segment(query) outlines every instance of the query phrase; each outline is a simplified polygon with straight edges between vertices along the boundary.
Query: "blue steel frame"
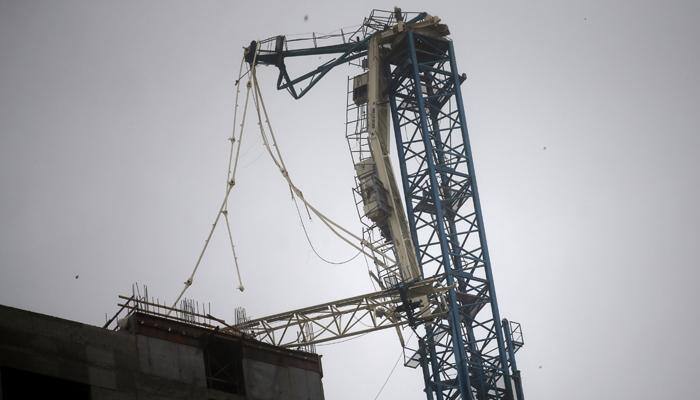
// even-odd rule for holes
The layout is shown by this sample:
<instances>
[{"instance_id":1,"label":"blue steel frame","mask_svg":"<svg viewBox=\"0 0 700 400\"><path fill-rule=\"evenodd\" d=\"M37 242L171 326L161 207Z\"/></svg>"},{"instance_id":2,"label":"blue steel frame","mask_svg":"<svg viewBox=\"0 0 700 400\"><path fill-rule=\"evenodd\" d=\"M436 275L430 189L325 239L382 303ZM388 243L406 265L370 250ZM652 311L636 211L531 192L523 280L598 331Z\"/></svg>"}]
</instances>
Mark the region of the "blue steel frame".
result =
<instances>
[{"instance_id":1,"label":"blue steel frame","mask_svg":"<svg viewBox=\"0 0 700 400\"><path fill-rule=\"evenodd\" d=\"M408 221L419 264L424 278L436 277L451 288L442 306L435 306L436 315L444 315L428 323L419 323L411 317L410 306L406 312L419 340L419 352L427 399L514 400L512 379L519 399L523 400L520 374L515 363L514 354L523 343L513 341L514 332L500 318L484 227L460 86L463 80L458 73L452 42L446 38L414 32L409 30L382 55L387 81L386 95L389 101L397 148ZM261 50L256 63L276 65L280 70L276 88L288 90L294 98L300 98L331 69L338 65L366 55L369 38L373 32L368 31L361 40L340 45L293 50ZM299 77L290 78L283 60L290 57L342 53L338 57ZM372 29L378 32L393 23L390 18ZM422 12L409 21L409 25L428 15ZM252 63L253 45L247 52ZM306 82L306 87L295 87Z\"/></svg>"},{"instance_id":2,"label":"blue steel frame","mask_svg":"<svg viewBox=\"0 0 700 400\"><path fill-rule=\"evenodd\" d=\"M410 30L386 57L385 72L388 82L387 94L389 98L409 224L424 278L438 277L448 285L454 285L446 299L447 315L430 323L414 327L419 335L419 350L427 400L459 399L513 399L506 346L498 308L467 128L460 86L462 82L457 70L452 43L449 39L424 36Z\"/></svg>"}]
</instances>

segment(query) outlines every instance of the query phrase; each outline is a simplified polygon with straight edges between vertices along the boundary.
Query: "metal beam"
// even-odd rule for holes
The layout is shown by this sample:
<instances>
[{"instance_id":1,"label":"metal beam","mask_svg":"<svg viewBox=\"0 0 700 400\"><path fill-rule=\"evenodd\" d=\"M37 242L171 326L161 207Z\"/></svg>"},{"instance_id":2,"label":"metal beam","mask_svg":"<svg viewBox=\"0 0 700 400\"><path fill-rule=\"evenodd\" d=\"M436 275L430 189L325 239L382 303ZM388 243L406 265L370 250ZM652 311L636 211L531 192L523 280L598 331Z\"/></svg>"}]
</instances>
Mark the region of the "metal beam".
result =
<instances>
[{"instance_id":1,"label":"metal beam","mask_svg":"<svg viewBox=\"0 0 700 400\"><path fill-rule=\"evenodd\" d=\"M394 288L339 300L250 320L236 325L235 328L252 335L258 340L278 346L297 348L317 344L384 329L408 326L409 319L424 322L441 316L444 312L444 295L448 288L437 285L438 279L430 279L406 285L400 285ZM425 297L431 304L414 304L413 309L406 309L404 302L405 297Z\"/></svg>"}]
</instances>

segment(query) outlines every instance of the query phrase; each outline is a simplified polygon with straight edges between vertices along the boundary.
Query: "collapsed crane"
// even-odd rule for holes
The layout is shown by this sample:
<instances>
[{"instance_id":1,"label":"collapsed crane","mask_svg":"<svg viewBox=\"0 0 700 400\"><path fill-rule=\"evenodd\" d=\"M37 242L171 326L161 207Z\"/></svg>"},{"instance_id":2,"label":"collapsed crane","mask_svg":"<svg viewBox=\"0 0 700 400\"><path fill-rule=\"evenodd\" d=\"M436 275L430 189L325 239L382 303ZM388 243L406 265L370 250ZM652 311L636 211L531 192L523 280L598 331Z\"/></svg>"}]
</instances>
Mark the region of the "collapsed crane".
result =
<instances>
[{"instance_id":1,"label":"collapsed crane","mask_svg":"<svg viewBox=\"0 0 700 400\"><path fill-rule=\"evenodd\" d=\"M392 11L374 10L357 30L303 41L277 36L261 41L253 41L245 51L245 59L251 66L272 65L279 69L277 89L288 91L296 99L301 98L334 67L349 63L362 71L349 80L346 130L356 173L358 205L362 208L365 244L384 249L394 255L391 259L374 259L377 271L371 275L380 287L380 291L239 323L236 327L274 345L298 348L382 329L396 328L403 347L410 353L404 365L422 370L427 399L524 400L522 385L514 354L523 345L521 325L501 318L497 302L460 86L466 78L458 73L452 41L448 38L449 30L439 18L425 13L405 13L396 8ZM286 61L293 57L335 55L332 59L312 70L295 77L290 76ZM392 131L400 168L400 190L392 168L390 153ZM401 336L401 327L414 330L418 340L418 349L409 349ZM333 42L328 45L318 45L323 40Z\"/></svg>"}]
</instances>

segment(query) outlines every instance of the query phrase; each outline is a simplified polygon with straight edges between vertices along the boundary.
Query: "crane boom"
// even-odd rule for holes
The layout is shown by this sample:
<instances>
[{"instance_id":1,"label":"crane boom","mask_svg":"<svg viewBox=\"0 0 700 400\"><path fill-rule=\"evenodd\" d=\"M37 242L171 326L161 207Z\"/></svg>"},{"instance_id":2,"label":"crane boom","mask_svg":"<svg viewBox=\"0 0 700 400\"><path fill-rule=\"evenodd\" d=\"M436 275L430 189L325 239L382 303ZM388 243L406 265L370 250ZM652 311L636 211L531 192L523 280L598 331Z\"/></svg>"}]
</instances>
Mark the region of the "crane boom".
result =
<instances>
[{"instance_id":1,"label":"crane boom","mask_svg":"<svg viewBox=\"0 0 700 400\"><path fill-rule=\"evenodd\" d=\"M272 315L246 321L237 325L236 329L244 331L262 341L281 347L303 348L317 344L394 327L407 327L412 320L425 322L441 317L446 312L444 295L450 289L440 286L439 279L429 279L407 285L402 285L379 291ZM409 297L427 297L432 305L420 313L415 313L413 308L407 309L404 305Z\"/></svg>"}]
</instances>

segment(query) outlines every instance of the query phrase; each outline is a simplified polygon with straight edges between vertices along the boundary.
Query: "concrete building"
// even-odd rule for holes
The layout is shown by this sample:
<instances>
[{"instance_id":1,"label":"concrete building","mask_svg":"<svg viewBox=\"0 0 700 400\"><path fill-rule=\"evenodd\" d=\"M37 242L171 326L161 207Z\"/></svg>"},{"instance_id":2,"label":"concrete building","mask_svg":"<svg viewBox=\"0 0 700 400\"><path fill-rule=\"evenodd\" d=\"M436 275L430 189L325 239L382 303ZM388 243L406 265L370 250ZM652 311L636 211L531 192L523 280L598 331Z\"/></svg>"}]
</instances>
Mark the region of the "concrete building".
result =
<instances>
[{"instance_id":1,"label":"concrete building","mask_svg":"<svg viewBox=\"0 0 700 400\"><path fill-rule=\"evenodd\" d=\"M251 339L237 330L218 328L176 317L167 317L134 308L120 321L116 330L102 328L0 305L0 400L52 398L81 400L134 399L207 399L256 400L260 399L323 400L321 359L319 355L271 346Z\"/></svg>"}]
</instances>

